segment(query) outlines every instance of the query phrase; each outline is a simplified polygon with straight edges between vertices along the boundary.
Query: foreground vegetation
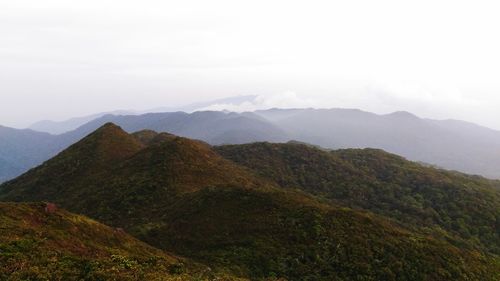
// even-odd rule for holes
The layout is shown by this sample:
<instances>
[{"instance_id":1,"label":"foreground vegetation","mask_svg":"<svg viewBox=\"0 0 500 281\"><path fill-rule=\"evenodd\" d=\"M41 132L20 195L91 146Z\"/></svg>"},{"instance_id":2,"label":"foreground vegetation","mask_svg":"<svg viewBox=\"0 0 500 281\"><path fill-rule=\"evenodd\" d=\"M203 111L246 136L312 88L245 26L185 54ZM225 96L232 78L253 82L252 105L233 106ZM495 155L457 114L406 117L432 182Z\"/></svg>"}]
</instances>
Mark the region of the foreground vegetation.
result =
<instances>
[{"instance_id":1,"label":"foreground vegetation","mask_svg":"<svg viewBox=\"0 0 500 281\"><path fill-rule=\"evenodd\" d=\"M47 203L0 203L0 280L166 280L234 280L234 278L211 275L207 268L165 253L137 240L120 229L114 229L82 216L73 214L59 209L47 209Z\"/></svg>"}]
</instances>

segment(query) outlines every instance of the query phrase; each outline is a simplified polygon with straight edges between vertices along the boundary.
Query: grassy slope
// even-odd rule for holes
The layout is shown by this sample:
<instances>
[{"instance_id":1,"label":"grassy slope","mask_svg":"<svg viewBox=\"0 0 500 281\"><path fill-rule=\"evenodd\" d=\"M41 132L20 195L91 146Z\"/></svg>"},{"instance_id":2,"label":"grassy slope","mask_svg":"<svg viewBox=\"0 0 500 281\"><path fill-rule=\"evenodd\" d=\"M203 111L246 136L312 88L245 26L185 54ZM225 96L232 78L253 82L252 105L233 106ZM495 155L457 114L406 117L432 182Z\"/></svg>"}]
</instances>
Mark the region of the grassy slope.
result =
<instances>
[{"instance_id":1,"label":"grassy slope","mask_svg":"<svg viewBox=\"0 0 500 281\"><path fill-rule=\"evenodd\" d=\"M46 203L0 203L0 280L192 280L199 277L203 280L209 277L202 277L202 267L176 257L168 255L132 237L121 230L108 227L85 217L67 212L59 209L52 213L45 210Z\"/></svg>"},{"instance_id":2,"label":"grassy slope","mask_svg":"<svg viewBox=\"0 0 500 281\"><path fill-rule=\"evenodd\" d=\"M204 143L166 135L142 134L140 143L111 124L106 126L40 167L0 187L0 197L4 200L51 200L75 212L80 212L112 225L126 228L130 233L155 246L202 261L222 271L229 270L243 276L255 278L281 276L294 280L492 280L500 270L491 260L474 250L463 250L431 237L410 232L380 217L320 203L312 197L299 192L283 190L270 182L255 176L249 171L221 157ZM58 172L68 163L73 163L71 174ZM88 165L73 166L84 158ZM95 150L103 153L92 154ZM109 143L113 146L102 146Z\"/></svg>"}]
</instances>

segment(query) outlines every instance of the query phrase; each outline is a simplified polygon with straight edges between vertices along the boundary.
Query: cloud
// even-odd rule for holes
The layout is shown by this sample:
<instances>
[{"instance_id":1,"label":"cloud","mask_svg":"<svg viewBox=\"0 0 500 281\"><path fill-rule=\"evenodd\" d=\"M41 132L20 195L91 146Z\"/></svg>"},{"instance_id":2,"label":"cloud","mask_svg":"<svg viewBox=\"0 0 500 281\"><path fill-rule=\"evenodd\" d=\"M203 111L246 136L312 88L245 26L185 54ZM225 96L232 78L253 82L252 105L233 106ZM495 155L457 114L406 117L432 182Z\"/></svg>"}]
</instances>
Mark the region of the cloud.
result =
<instances>
[{"instance_id":1,"label":"cloud","mask_svg":"<svg viewBox=\"0 0 500 281\"><path fill-rule=\"evenodd\" d=\"M251 111L268 109L273 108L305 108L312 107L316 108L320 107L320 103L316 100L312 99L308 99L299 97L296 93L291 91L287 91L279 94L265 95L260 95L256 96L253 100L249 101L245 101L240 103L219 103L198 109L199 110L217 110L215 111L225 110L235 112L244 112Z\"/></svg>"},{"instance_id":2,"label":"cloud","mask_svg":"<svg viewBox=\"0 0 500 281\"><path fill-rule=\"evenodd\" d=\"M314 6L304 2L286 1L286 13L282 1L254 1L246 3L226 0L204 1L197 0L177 1L146 0L141 2L124 0L118 5L112 0L64 1L9 0L0 2L0 122L4 125L22 127L41 119L61 119L124 108L150 108L188 104L244 93L260 94L256 99L238 103L222 102L203 109L242 111L278 107L358 108L378 113L400 110L411 111L423 117L465 119L499 128L500 84L500 39L494 35L500 20L496 13L498 4L476 5L454 1L416 1L410 4L403 1L344 1L325 1Z\"/></svg>"}]
</instances>

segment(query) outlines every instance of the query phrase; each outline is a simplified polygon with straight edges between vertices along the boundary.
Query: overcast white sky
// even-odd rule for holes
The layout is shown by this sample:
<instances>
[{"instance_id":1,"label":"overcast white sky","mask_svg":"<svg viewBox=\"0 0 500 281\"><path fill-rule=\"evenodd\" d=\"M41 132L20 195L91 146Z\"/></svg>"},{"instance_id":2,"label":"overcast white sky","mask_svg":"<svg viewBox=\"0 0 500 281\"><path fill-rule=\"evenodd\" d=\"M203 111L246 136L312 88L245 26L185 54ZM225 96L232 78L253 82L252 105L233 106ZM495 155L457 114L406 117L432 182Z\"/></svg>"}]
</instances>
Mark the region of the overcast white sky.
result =
<instances>
[{"instance_id":1,"label":"overcast white sky","mask_svg":"<svg viewBox=\"0 0 500 281\"><path fill-rule=\"evenodd\" d=\"M103 111L122 109L142 109L183 104L237 95L260 95L258 103L268 106L284 106L351 107L382 113L405 109L423 117L463 119L500 129L500 6L494 1L401 1L271 1L202 1L130 1L88 0L84 1L52 0L1 0L0 5L0 125L22 127L41 119L61 119Z\"/></svg>"}]
</instances>

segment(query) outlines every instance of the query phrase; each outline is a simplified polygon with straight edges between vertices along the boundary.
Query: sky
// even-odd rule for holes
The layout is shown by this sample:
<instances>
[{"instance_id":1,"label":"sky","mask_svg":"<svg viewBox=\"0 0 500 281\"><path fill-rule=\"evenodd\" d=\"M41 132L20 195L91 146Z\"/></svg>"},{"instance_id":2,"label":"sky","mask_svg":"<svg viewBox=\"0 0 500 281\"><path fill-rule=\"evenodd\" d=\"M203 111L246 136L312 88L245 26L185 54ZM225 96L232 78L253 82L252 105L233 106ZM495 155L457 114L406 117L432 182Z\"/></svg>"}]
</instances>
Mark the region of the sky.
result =
<instances>
[{"instance_id":1,"label":"sky","mask_svg":"<svg viewBox=\"0 0 500 281\"><path fill-rule=\"evenodd\" d=\"M463 119L500 130L500 18L498 1L426 1L368 1L273 1L217 1L185 1L33 0L2 0L0 4L0 125L22 128L42 119L58 120L100 112L122 109L144 110L150 108L169 107L239 95L257 95L257 99L249 104L226 106L233 110L248 110L271 107L338 107L357 108L378 113L406 110L423 117L439 119ZM214 105L215 110L225 105Z\"/></svg>"}]
</instances>

